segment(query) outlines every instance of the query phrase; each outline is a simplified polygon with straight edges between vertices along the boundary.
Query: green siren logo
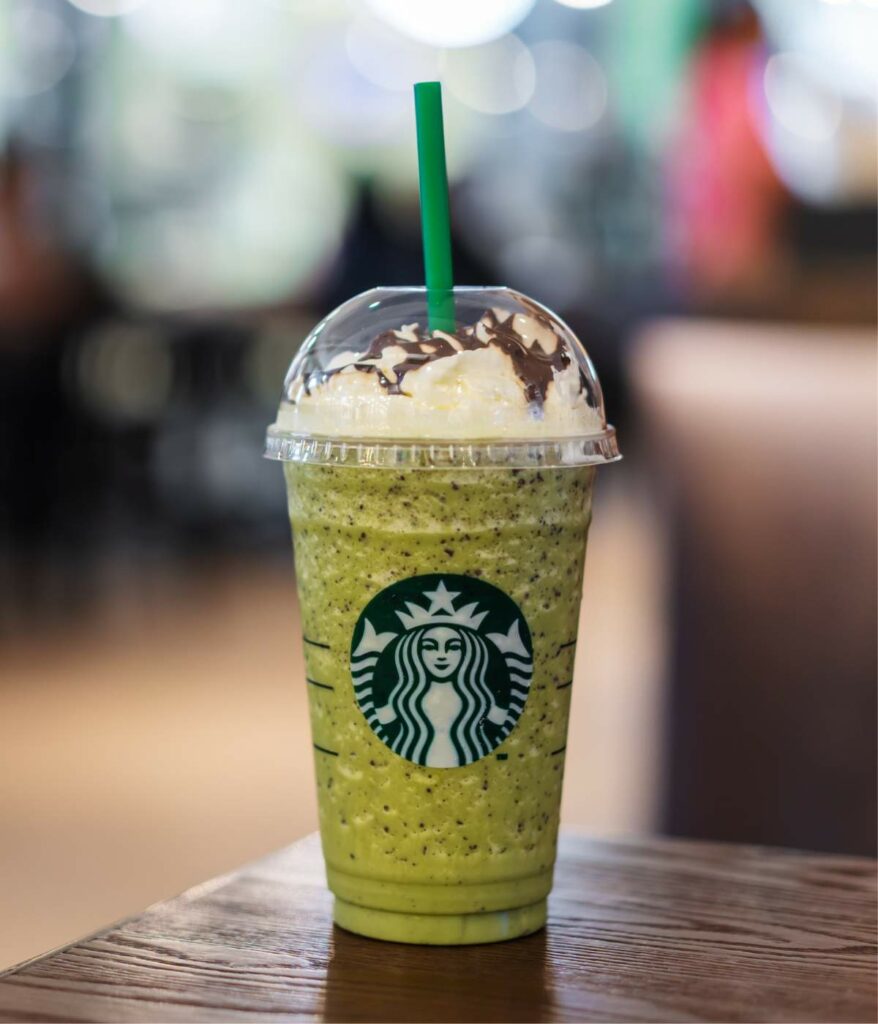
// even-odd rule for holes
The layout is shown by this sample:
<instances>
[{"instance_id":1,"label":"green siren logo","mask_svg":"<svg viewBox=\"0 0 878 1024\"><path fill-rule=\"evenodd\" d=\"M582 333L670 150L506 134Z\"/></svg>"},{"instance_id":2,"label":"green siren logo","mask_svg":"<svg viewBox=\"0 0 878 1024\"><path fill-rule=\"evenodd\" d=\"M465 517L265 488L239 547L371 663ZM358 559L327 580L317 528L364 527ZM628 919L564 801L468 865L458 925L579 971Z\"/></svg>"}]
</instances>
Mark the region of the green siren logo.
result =
<instances>
[{"instance_id":1,"label":"green siren logo","mask_svg":"<svg viewBox=\"0 0 878 1024\"><path fill-rule=\"evenodd\" d=\"M353 632L351 651L351 669L356 700L372 730L393 752L419 765L438 768L465 766L489 754L505 739L518 721L527 699L533 671L532 646L528 625L518 606L500 589L479 579L461 575L437 574L413 577L388 586L366 605Z\"/></svg>"}]
</instances>

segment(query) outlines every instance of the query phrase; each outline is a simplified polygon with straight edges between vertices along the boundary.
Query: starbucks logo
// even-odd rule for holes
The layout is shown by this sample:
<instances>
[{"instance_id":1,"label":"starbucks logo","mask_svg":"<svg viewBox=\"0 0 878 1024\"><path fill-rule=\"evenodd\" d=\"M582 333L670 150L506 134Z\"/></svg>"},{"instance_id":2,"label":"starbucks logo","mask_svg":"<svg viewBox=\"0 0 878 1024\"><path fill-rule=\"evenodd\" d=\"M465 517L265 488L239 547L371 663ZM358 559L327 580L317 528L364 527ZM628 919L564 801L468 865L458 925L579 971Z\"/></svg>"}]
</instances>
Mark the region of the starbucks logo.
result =
<instances>
[{"instance_id":1,"label":"starbucks logo","mask_svg":"<svg viewBox=\"0 0 878 1024\"><path fill-rule=\"evenodd\" d=\"M374 597L363 610L354 629L351 647L351 669L356 700L373 732L395 753L419 765L440 768L465 766L487 755L507 737L520 717L528 695L533 669L531 636L525 618L511 598L495 586L478 579L460 575L440 574L413 577L393 584Z\"/></svg>"}]
</instances>

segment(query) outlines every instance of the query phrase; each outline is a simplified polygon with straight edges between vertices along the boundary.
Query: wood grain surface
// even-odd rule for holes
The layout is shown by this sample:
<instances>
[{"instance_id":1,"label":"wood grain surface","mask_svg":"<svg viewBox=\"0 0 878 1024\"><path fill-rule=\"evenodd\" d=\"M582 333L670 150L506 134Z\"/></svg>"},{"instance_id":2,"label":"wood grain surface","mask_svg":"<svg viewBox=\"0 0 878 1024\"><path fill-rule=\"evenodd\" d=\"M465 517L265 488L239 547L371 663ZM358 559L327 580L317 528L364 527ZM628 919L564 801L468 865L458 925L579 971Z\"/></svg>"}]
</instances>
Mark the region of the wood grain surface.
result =
<instances>
[{"instance_id":1,"label":"wood grain surface","mask_svg":"<svg viewBox=\"0 0 878 1024\"><path fill-rule=\"evenodd\" d=\"M316 835L233 874L210 881L86 940L13 969L0 978L0 1021L589 1021L876 1021L876 866L872 860L795 853L740 846L669 841L605 842L568 832L562 834L549 926L542 934L504 944L461 948L421 948L375 942L333 928Z\"/></svg>"}]
</instances>

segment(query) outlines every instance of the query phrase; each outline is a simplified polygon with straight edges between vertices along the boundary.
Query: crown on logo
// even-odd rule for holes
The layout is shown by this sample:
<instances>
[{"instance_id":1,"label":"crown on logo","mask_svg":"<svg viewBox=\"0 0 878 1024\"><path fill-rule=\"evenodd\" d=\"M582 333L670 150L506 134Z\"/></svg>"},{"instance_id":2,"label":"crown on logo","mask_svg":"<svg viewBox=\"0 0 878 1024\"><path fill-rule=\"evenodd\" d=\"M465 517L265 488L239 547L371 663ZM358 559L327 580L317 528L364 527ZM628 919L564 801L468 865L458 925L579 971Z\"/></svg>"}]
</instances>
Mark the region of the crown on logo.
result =
<instances>
[{"instance_id":1,"label":"crown on logo","mask_svg":"<svg viewBox=\"0 0 878 1024\"><path fill-rule=\"evenodd\" d=\"M423 596L430 599L430 605L426 608L409 601L405 602L409 613L399 611L395 612L407 630L426 625L447 625L451 624L463 626L476 630L488 614L487 610L476 614L478 603L474 602L456 610L453 601L461 593L448 591L441 580L434 591L425 591Z\"/></svg>"}]
</instances>

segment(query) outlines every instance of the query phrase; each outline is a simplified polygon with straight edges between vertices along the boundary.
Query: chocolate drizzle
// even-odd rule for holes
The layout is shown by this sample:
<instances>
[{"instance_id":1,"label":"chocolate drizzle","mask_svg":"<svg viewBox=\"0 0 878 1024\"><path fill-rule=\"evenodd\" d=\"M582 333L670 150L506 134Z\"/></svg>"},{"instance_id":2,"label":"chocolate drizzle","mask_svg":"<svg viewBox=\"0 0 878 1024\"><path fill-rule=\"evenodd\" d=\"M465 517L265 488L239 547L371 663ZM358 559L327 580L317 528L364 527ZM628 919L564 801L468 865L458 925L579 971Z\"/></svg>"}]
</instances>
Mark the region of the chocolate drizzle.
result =
<instances>
[{"instance_id":1,"label":"chocolate drizzle","mask_svg":"<svg viewBox=\"0 0 878 1024\"><path fill-rule=\"evenodd\" d=\"M547 354L536 340L529 347L514 328L514 317L510 316L502 324L498 321L493 311L489 310L483 318L490 336L490 342L500 348L510 359L517 375L522 382L527 401L542 406L545 400L549 383L553 380L554 372L562 372L571 362L566 346L552 329L549 320L542 314L532 314L541 326L549 328L557 340L553 352Z\"/></svg>"},{"instance_id":2,"label":"chocolate drizzle","mask_svg":"<svg viewBox=\"0 0 878 1024\"><path fill-rule=\"evenodd\" d=\"M305 373L303 383L306 394L310 395L312 389L351 366L358 371L375 374L380 385L391 395L407 395L404 387L405 375L430 363L453 356L462 351L474 351L494 346L508 356L521 383L527 402L542 407L555 373L560 373L570 365L571 358L563 339L559 337L551 321L542 310L527 303L528 315L542 327L548 329L556 339L554 350L547 353L535 338L529 345L514 327L514 313L501 322L493 310L488 310L476 325L459 328L454 332L426 333L417 325L410 329L417 340L401 339L395 330L388 330L375 337L368 349L352 363L330 369L315 369ZM389 348L401 349L406 357L383 370L378 364ZM589 404L593 404L593 397L584 374L580 371L580 390L586 393Z\"/></svg>"}]
</instances>

